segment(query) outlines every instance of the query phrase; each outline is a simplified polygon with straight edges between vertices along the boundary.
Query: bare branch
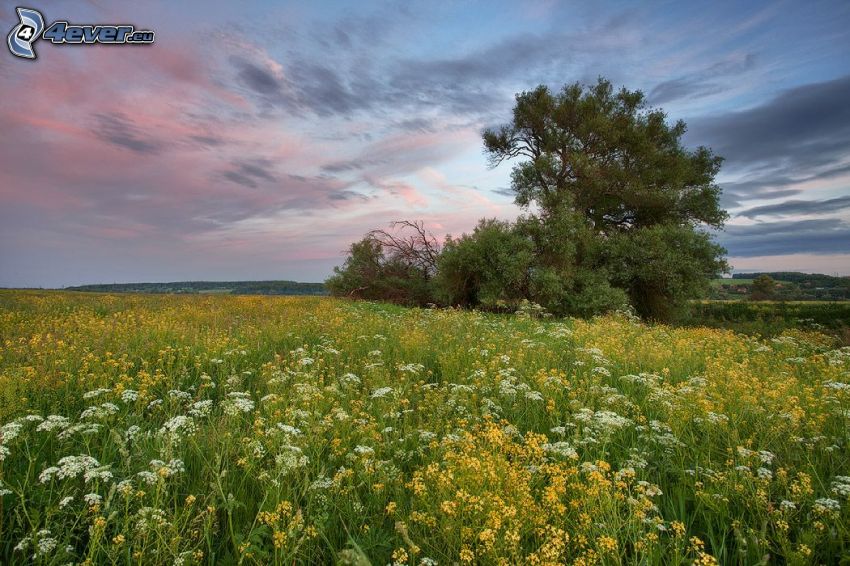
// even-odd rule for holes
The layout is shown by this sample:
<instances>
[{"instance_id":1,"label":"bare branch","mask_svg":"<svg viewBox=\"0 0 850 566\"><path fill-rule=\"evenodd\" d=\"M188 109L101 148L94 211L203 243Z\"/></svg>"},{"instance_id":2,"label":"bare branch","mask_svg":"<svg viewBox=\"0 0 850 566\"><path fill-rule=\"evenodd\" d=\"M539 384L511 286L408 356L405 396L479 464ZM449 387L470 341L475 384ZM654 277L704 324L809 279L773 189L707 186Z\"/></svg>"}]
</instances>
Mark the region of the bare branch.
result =
<instances>
[{"instance_id":1,"label":"bare branch","mask_svg":"<svg viewBox=\"0 0 850 566\"><path fill-rule=\"evenodd\" d=\"M390 223L390 230L377 229L369 232L368 236L380 244L395 259L422 270L428 278L436 273L438 260L440 252L440 246L436 237L425 228L424 222L420 221L401 220Z\"/></svg>"}]
</instances>

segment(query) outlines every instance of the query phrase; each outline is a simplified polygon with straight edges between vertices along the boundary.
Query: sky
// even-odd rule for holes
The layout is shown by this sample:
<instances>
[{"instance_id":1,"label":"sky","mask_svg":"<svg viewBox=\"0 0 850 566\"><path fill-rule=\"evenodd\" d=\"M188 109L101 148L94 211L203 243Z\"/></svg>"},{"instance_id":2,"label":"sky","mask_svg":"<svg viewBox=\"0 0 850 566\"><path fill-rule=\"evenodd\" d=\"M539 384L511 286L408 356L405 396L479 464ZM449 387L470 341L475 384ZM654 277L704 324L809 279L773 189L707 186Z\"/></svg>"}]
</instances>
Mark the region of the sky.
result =
<instances>
[{"instance_id":1,"label":"sky","mask_svg":"<svg viewBox=\"0 0 850 566\"><path fill-rule=\"evenodd\" d=\"M543 84L590 83L603 75L616 85L644 91L650 104L687 123L686 146L707 145L726 160L717 179L731 220L717 236L736 271L797 270L850 276L850 2L558 2L549 0L388 2L67 2L28 0L46 19L83 24L128 24L157 33L153 46L35 44L36 61L17 59L4 46L0 55L0 286L58 287L78 284L151 281L285 279L320 282L342 261L346 247L369 230L399 219L423 220L436 235L468 233L480 217L511 219L520 213L509 194L510 164L490 170L482 150L481 130L509 120L515 93ZM15 3L0 0L0 30L4 36L16 25Z\"/></svg>"}]
</instances>

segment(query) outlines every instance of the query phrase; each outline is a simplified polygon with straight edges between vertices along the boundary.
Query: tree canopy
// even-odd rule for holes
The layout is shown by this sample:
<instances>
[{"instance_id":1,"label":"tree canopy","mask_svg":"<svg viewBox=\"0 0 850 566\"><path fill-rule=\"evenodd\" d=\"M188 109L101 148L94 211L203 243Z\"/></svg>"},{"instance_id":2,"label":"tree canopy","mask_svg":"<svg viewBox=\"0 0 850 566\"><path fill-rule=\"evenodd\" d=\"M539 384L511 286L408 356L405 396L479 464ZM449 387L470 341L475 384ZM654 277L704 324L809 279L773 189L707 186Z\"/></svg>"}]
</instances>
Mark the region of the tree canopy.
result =
<instances>
[{"instance_id":1,"label":"tree canopy","mask_svg":"<svg viewBox=\"0 0 850 566\"><path fill-rule=\"evenodd\" d=\"M570 84L553 93L546 85L518 94L510 123L483 131L484 151L492 167L512 161L511 184L516 204L526 211L514 223L483 219L471 233L447 238L443 250L422 224L406 221L394 226L407 232L403 237L383 230L370 232L365 240L353 246L347 264L328 282L333 293L342 294L357 289L365 296L389 298L404 289L402 302L424 301L473 307L502 308L528 299L557 314L590 315L630 305L646 318L669 320L686 301L707 291L709 280L727 269L723 249L712 241L707 228L721 228L728 215L719 205L720 189L714 181L723 160L707 148L686 149L681 140L687 128L682 120L670 124L664 111L649 107L641 91L614 90L610 82L601 78L593 85ZM393 293L389 293L386 280L368 282L367 272L378 278L394 273Z\"/></svg>"},{"instance_id":2,"label":"tree canopy","mask_svg":"<svg viewBox=\"0 0 850 566\"><path fill-rule=\"evenodd\" d=\"M687 128L683 121L668 124L663 110L648 108L643 93L624 89L615 92L610 82L600 78L595 85L586 88L576 82L553 94L546 85L517 95L512 122L498 128L485 130L483 135L485 151L492 167L508 160L521 159L512 170L512 186L518 205L525 207L536 204L546 215L566 201L588 218L596 229L604 232L672 223L721 227L727 215L719 206L720 188L713 182L723 160L703 146L689 152L680 141Z\"/></svg>"}]
</instances>

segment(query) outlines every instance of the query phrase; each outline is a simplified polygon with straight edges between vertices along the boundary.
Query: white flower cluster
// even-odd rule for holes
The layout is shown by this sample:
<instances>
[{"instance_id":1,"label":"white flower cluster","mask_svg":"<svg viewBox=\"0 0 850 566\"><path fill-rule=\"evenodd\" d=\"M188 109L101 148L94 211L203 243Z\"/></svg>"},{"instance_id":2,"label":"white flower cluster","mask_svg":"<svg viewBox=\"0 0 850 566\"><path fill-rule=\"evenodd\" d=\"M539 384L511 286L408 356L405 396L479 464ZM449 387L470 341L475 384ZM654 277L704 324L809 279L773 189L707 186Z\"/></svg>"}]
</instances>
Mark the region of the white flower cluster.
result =
<instances>
[{"instance_id":1,"label":"white flower cluster","mask_svg":"<svg viewBox=\"0 0 850 566\"><path fill-rule=\"evenodd\" d=\"M183 402L189 402L192 398L192 394L181 390L170 390L168 393L169 398Z\"/></svg>"},{"instance_id":2,"label":"white flower cluster","mask_svg":"<svg viewBox=\"0 0 850 566\"><path fill-rule=\"evenodd\" d=\"M134 402L138 399L139 395L137 391L131 389L127 389L121 392L121 401L128 404Z\"/></svg>"},{"instance_id":3,"label":"white flower cluster","mask_svg":"<svg viewBox=\"0 0 850 566\"><path fill-rule=\"evenodd\" d=\"M550 454L554 455L561 458L570 459L578 459L578 453L569 442L563 441L559 441L552 443L547 443L542 445L543 450Z\"/></svg>"},{"instance_id":4,"label":"white flower cluster","mask_svg":"<svg viewBox=\"0 0 850 566\"><path fill-rule=\"evenodd\" d=\"M374 390L369 398L376 399L383 398L387 396L393 392L393 387L382 387Z\"/></svg>"},{"instance_id":5,"label":"white flower cluster","mask_svg":"<svg viewBox=\"0 0 850 566\"><path fill-rule=\"evenodd\" d=\"M838 496L850 499L850 477L846 476L835 476L831 484L831 491Z\"/></svg>"},{"instance_id":6,"label":"white flower cluster","mask_svg":"<svg viewBox=\"0 0 850 566\"><path fill-rule=\"evenodd\" d=\"M102 472L106 469L96 459L88 455L79 455L75 456L67 456L60 459L57 466L52 466L43 470L39 476L39 482L43 484L49 482L54 479L63 480L69 478L73 478L83 474L87 474L87 480L102 477Z\"/></svg>"},{"instance_id":7,"label":"white flower cluster","mask_svg":"<svg viewBox=\"0 0 850 566\"><path fill-rule=\"evenodd\" d=\"M188 411L188 414L194 417L200 418L204 418L210 415L213 407L214 402L211 400L201 400L193 403Z\"/></svg>"},{"instance_id":8,"label":"white flower cluster","mask_svg":"<svg viewBox=\"0 0 850 566\"><path fill-rule=\"evenodd\" d=\"M161 477L168 478L174 475L185 472L185 465L183 461L179 459L171 459L167 463L161 460L151 460L149 464L152 470Z\"/></svg>"},{"instance_id":9,"label":"white flower cluster","mask_svg":"<svg viewBox=\"0 0 850 566\"><path fill-rule=\"evenodd\" d=\"M281 447L281 452L275 456L275 463L279 468L282 475L286 475L290 472L296 469L305 467L309 463L309 459L303 452L301 448L293 445L285 445Z\"/></svg>"},{"instance_id":10,"label":"white flower cluster","mask_svg":"<svg viewBox=\"0 0 850 566\"><path fill-rule=\"evenodd\" d=\"M596 411L586 408L581 408L572 418L577 422L585 425L583 432L584 437L583 441L591 444L596 442L594 435L604 440L609 439L615 432L632 424L631 419L620 415L615 412L608 410L602 410Z\"/></svg>"},{"instance_id":11,"label":"white flower cluster","mask_svg":"<svg viewBox=\"0 0 850 566\"><path fill-rule=\"evenodd\" d=\"M222 409L227 416L235 416L241 413L249 413L253 411L255 407L255 403L251 398L250 394L245 392L230 392L222 403Z\"/></svg>"},{"instance_id":12,"label":"white flower cluster","mask_svg":"<svg viewBox=\"0 0 850 566\"><path fill-rule=\"evenodd\" d=\"M32 556L32 559L35 560L40 557L49 555L54 552L58 545L58 540L52 536L51 530L43 529L37 532L35 536L35 552ZM33 538L28 536L23 539L15 546L14 550L20 552L27 551L33 543Z\"/></svg>"},{"instance_id":13,"label":"white flower cluster","mask_svg":"<svg viewBox=\"0 0 850 566\"><path fill-rule=\"evenodd\" d=\"M93 507L101 504L103 499L99 494L93 493L89 493L83 496L84 501L88 506Z\"/></svg>"},{"instance_id":14,"label":"white flower cluster","mask_svg":"<svg viewBox=\"0 0 850 566\"><path fill-rule=\"evenodd\" d=\"M92 406L85 409L81 414L80 419L83 420L93 419L98 420L106 418L119 412L119 407L113 403L109 402L96 406Z\"/></svg>"},{"instance_id":15,"label":"white flower cluster","mask_svg":"<svg viewBox=\"0 0 850 566\"><path fill-rule=\"evenodd\" d=\"M36 427L36 431L43 432L41 431L48 432L53 431L58 429L63 430L67 428L70 424L69 418L58 415L50 415Z\"/></svg>"},{"instance_id":16,"label":"white flower cluster","mask_svg":"<svg viewBox=\"0 0 850 566\"><path fill-rule=\"evenodd\" d=\"M77 434L91 436L98 433L101 429L101 425L96 423L79 423L69 426L57 434L57 438L61 440L66 440Z\"/></svg>"},{"instance_id":17,"label":"white flower cluster","mask_svg":"<svg viewBox=\"0 0 850 566\"><path fill-rule=\"evenodd\" d=\"M83 399L91 399L102 395L111 391L111 389L104 388L100 388L84 393L82 396Z\"/></svg>"},{"instance_id":18,"label":"white flower cluster","mask_svg":"<svg viewBox=\"0 0 850 566\"><path fill-rule=\"evenodd\" d=\"M150 507L141 507L136 515L135 527L138 532L143 534L163 526L167 524L166 516L165 512L161 509Z\"/></svg>"},{"instance_id":19,"label":"white flower cluster","mask_svg":"<svg viewBox=\"0 0 850 566\"><path fill-rule=\"evenodd\" d=\"M821 514L840 511L840 502L836 500L829 498L820 498L816 499L813 506L815 511Z\"/></svg>"},{"instance_id":20,"label":"white flower cluster","mask_svg":"<svg viewBox=\"0 0 850 566\"><path fill-rule=\"evenodd\" d=\"M180 441L184 438L192 436L197 432L197 427L192 418L184 415L180 415L172 418L165 422L159 430L159 434L168 438L174 442Z\"/></svg>"},{"instance_id":21,"label":"white flower cluster","mask_svg":"<svg viewBox=\"0 0 850 566\"><path fill-rule=\"evenodd\" d=\"M356 385L361 383L360 379L357 375L349 372L339 377L340 384L347 385L345 384Z\"/></svg>"}]
</instances>

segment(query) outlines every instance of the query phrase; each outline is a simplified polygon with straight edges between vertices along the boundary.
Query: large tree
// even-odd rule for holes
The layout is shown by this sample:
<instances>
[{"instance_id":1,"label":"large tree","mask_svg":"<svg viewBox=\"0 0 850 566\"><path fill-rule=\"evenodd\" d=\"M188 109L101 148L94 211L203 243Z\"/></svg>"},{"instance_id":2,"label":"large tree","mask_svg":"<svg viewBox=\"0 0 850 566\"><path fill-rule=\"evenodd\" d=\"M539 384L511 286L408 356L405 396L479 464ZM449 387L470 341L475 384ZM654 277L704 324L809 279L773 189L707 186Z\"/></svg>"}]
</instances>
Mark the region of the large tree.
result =
<instances>
[{"instance_id":1,"label":"large tree","mask_svg":"<svg viewBox=\"0 0 850 566\"><path fill-rule=\"evenodd\" d=\"M700 292L704 281L725 268L722 249L712 243L702 227L720 228L728 215L719 206L720 189L713 180L723 160L704 147L689 151L681 142L687 126L681 120L670 125L663 110L649 108L641 91L614 90L610 82L600 78L595 85L585 87L576 82L554 93L545 85L517 95L511 123L483 132L485 151L493 167L507 160L518 160L512 170L512 186L518 206L536 209L543 224L563 218L566 210L582 215L597 242L596 249L612 248L596 254L588 269L606 269L613 283L627 291L640 314L652 318L668 318L672 308ZM547 246L574 246L569 241L549 242ZM608 263L598 263L605 256ZM651 251L641 246L652 245Z\"/></svg>"}]
</instances>

